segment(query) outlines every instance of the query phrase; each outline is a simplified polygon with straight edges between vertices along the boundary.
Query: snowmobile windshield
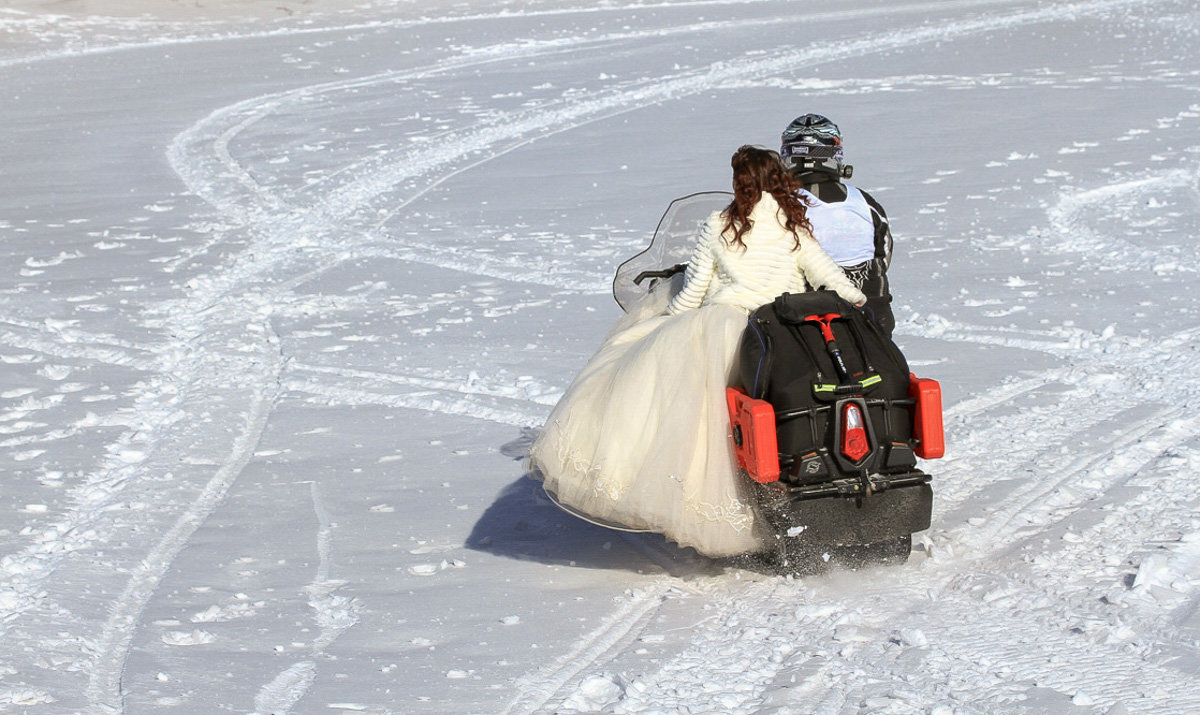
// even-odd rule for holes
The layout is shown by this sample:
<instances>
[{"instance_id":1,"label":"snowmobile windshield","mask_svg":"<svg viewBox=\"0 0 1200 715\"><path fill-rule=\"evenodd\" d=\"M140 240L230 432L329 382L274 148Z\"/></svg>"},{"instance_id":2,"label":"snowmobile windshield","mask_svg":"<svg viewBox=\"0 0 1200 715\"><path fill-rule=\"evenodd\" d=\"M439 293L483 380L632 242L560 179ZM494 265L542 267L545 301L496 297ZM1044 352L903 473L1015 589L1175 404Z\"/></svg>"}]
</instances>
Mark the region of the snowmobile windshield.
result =
<instances>
[{"instance_id":1,"label":"snowmobile windshield","mask_svg":"<svg viewBox=\"0 0 1200 715\"><path fill-rule=\"evenodd\" d=\"M695 245L702 224L712 212L725 208L733 198L731 192L712 191L692 194L675 200L671 203L660 220L649 247L620 265L614 278L613 287L614 298L627 313L635 302L647 294L661 276L652 275L686 263Z\"/></svg>"}]
</instances>

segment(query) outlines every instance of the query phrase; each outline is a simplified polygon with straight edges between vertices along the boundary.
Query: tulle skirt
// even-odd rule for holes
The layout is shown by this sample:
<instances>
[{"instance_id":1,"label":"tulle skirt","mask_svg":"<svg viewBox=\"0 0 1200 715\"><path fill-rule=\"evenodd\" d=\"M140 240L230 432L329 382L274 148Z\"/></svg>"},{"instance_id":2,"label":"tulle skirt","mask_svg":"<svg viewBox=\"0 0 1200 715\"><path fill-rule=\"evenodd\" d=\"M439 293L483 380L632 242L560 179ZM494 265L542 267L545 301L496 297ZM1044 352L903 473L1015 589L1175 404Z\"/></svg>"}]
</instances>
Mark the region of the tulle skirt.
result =
<instances>
[{"instance_id":1,"label":"tulle skirt","mask_svg":"<svg viewBox=\"0 0 1200 715\"><path fill-rule=\"evenodd\" d=\"M632 529L660 532L673 541L710 556L727 556L758 550L761 545L758 521L748 485L738 476L730 439L725 389L736 370L736 356L748 313L728 305L709 305L677 315L664 314L672 287L665 281L612 329L601 347L558 402L530 450L531 473L544 480L545 488L559 503L599 521Z\"/></svg>"}]
</instances>

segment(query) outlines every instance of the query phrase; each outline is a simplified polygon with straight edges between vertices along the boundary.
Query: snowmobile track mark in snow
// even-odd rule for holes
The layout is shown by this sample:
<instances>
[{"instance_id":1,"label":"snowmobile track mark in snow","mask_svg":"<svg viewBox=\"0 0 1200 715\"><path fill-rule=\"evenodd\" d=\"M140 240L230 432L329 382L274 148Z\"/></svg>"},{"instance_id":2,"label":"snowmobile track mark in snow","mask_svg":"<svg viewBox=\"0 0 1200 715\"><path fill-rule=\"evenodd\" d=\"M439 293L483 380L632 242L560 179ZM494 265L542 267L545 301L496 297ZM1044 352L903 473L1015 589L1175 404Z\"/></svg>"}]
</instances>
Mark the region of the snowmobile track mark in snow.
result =
<instances>
[{"instance_id":1,"label":"snowmobile track mark in snow","mask_svg":"<svg viewBox=\"0 0 1200 715\"><path fill-rule=\"evenodd\" d=\"M1200 208L1200 164L1184 169L1144 172L1140 178L1130 178L1087 190L1072 192L1059 192L1057 203L1048 210L1051 234L1059 242L1039 247L1049 252L1079 254L1085 257L1103 255L1111 262L1113 256L1120 256L1122 264L1128 268L1136 267L1153 269L1164 260L1160 250L1155 250L1119 235L1099 235L1090 227L1087 219L1093 219L1112 202L1119 200L1130 201L1135 198L1155 197L1172 190L1184 190L1190 195L1193 212ZM1173 271L1200 272L1200 263L1191 251L1185 251L1172 261Z\"/></svg>"},{"instance_id":2,"label":"snowmobile track mark in snow","mask_svg":"<svg viewBox=\"0 0 1200 715\"><path fill-rule=\"evenodd\" d=\"M1180 499L1171 488L1160 488L1166 482L1189 478L1187 463L1172 465L1180 451L1191 453L1193 464L1198 453L1194 447L1183 450L1176 446L1162 450L1155 460L1126 467L1115 486L1133 494L1110 495L1114 488L1110 486L1091 510L1106 515L1082 529L1056 530L1063 538L1052 538L1047 546L1026 541L1023 549L1009 548L996 563L1003 568L994 575L1004 580L1000 597L1007 603L1051 599L1049 623L1080 623L1087 638L1114 631L1122 635L1112 640L1149 661L1161 664L1177 655L1159 651L1157 644L1168 643L1186 647L1186 639L1180 638L1178 618L1191 618L1200 595L1192 593L1165 618L1160 610L1144 614L1137 607L1155 599L1150 589L1129 584L1130 568L1135 565L1140 575L1147 554L1171 554L1170 548L1184 545L1181 541L1155 545L1144 542L1146 516L1152 513L1158 534L1189 534L1197 505L1193 499ZM1170 427L1166 439L1174 439L1197 427L1194 420ZM1190 648L1200 648L1200 641L1191 638Z\"/></svg>"},{"instance_id":3,"label":"snowmobile track mark in snow","mask_svg":"<svg viewBox=\"0 0 1200 715\"><path fill-rule=\"evenodd\" d=\"M71 44L34 55L0 59L0 67L4 67L92 55L138 50L155 47L252 40L274 37L297 37L376 30L391 30L508 20L515 17L546 18L579 15L592 15L668 7L672 9L766 3L772 0L699 0L695 2L614 4L532 10L520 12L478 12L446 17L422 17L414 19L370 20L322 26L318 23L250 31L216 26L208 32L196 32L194 25L162 20L96 17L72 21L61 15L38 15L16 12L7 17L0 17L0 30L29 33L49 42L59 39L54 33L62 31ZM840 21L918 12L940 8L937 3L922 2L892 7L820 12L804 15L802 20L808 22ZM1013 4L1014 0L965 0L958 5L963 8ZM89 29L100 30L103 34L79 45L73 44ZM620 37L659 36L669 33L661 31L645 33L617 33ZM148 40L136 35L155 31L168 33ZM120 40L121 31L132 31L134 39ZM719 27L728 23L708 23ZM760 24L752 21L745 24Z\"/></svg>"},{"instance_id":4,"label":"snowmobile track mark in snow","mask_svg":"<svg viewBox=\"0 0 1200 715\"><path fill-rule=\"evenodd\" d=\"M507 115L482 130L460 132L438 144L451 144L453 151L440 148L410 150L401 159L360 171L347 171L355 177L349 185L331 191L316 201L318 209L299 212L286 210L287 200L264 192L259 185L226 149L235 136L288 101L383 82L395 82L404 76L419 76L411 71L309 86L245 101L216 111L177 137L169 152L173 167L193 191L230 216L262 229L270 243L287 244L270 238L278 229L318 236L337 227L339 220L372 203L404 182L425 176L424 187L392 204L381 221L452 176L545 137L651 105L706 91L734 78L768 76L843 59L976 35L1033 23L1131 5L1152 4L1162 0L1107 0L1075 3L1046 10L1026 10L998 16L947 24L934 28L918 27L874 34L858 40L813 45L799 51L787 45L771 59L740 59L720 62L692 71L638 82L634 86L574 96L534 110ZM205 170L206 148L211 143L218 165ZM485 270L492 258L484 254L475 257L474 270ZM461 156L480 153L482 157L461 165ZM242 186L251 196L240 195L235 186Z\"/></svg>"},{"instance_id":5,"label":"snowmobile track mark in snow","mask_svg":"<svg viewBox=\"0 0 1200 715\"><path fill-rule=\"evenodd\" d=\"M47 356L59 359L79 359L151 372L156 371L159 366L145 347L132 344L109 335L95 334L73 328L66 328L51 330L45 326L23 321L5 320L0 322L15 326L15 329L0 329L0 345L35 351ZM51 333L60 335L63 340L53 340L48 337Z\"/></svg>"},{"instance_id":6,"label":"snowmobile track mark in snow","mask_svg":"<svg viewBox=\"0 0 1200 715\"><path fill-rule=\"evenodd\" d=\"M585 636L566 654L537 673L524 676L516 682L517 696L503 712L507 715L519 713L528 715L537 712L553 700L570 683L583 675L585 670L604 661L635 638L665 601L672 587L667 578L662 578L653 584L634 590L619 608L606 616L603 623Z\"/></svg>"},{"instance_id":7,"label":"snowmobile track mark in snow","mask_svg":"<svg viewBox=\"0 0 1200 715\"><path fill-rule=\"evenodd\" d=\"M945 409L944 416L947 421L954 419L959 420L985 413L998 406L1007 403L1020 396L1034 392L1046 384L1046 378L1033 377L1007 382L983 394L970 397L960 401Z\"/></svg>"},{"instance_id":8,"label":"snowmobile track mark in snow","mask_svg":"<svg viewBox=\"0 0 1200 715\"><path fill-rule=\"evenodd\" d=\"M413 390L401 394L393 390L373 393L358 382L351 381L352 386L346 387L326 382L317 382L288 378L283 381L284 388L297 393L318 396L338 404L351 405L370 404L485 420L517 427L526 427L539 421L545 414L540 410L522 410L504 406L496 402L519 401L512 398L503 398L499 400L483 399L479 396L439 389Z\"/></svg>"},{"instance_id":9,"label":"snowmobile track mark in snow","mask_svg":"<svg viewBox=\"0 0 1200 715\"><path fill-rule=\"evenodd\" d=\"M310 647L311 658L291 665L258 691L254 699L257 712L277 714L287 713L307 692L315 680L317 673L317 661L322 658L326 649L345 631L357 624L359 608L356 599L334 595L343 582L329 579L332 560L332 523L318 483L311 480L308 484L317 521L316 548L318 563L313 581L304 588L310 606L314 611L314 621L319 632Z\"/></svg>"},{"instance_id":10,"label":"snowmobile track mark in snow","mask_svg":"<svg viewBox=\"0 0 1200 715\"><path fill-rule=\"evenodd\" d=\"M198 498L181 514L148 554L136 565L124 591L112 607L98 644L86 693L89 703L102 711L119 713L124 711L123 675L129 649L138 626L141 612L152 597L175 558L181 552L195 532L222 503L228 490L251 459L264 431L277 395L278 386L277 379L262 382L269 387L255 396L240 433L235 438L229 455L211 478ZM267 375L279 375L283 367L283 356L275 349L276 363L265 366ZM265 333L272 337L271 343L277 348L278 338L269 330Z\"/></svg>"},{"instance_id":11,"label":"snowmobile track mark in snow","mask_svg":"<svg viewBox=\"0 0 1200 715\"><path fill-rule=\"evenodd\" d=\"M971 542L978 544L1002 544L1005 552L1013 551L1032 536L1013 541L1000 539L1000 534L1005 531L1016 532L1012 527L1017 520L1024 518L1037 529L1035 536L1040 534L1051 524L1059 522L1082 507L1082 503L1068 505L1054 503L1049 497L1058 490L1069 486L1084 474L1095 473L1099 465L1109 462L1114 454L1120 454L1128 460L1132 457L1126 450L1132 450L1137 460L1117 471L1117 480L1109 480L1105 488L1109 488L1123 476L1135 474L1140 466L1147 463L1160 454L1162 448L1155 441L1147 441L1148 436L1168 429L1183 412L1180 408L1169 407L1159 410L1155 414L1123 427L1125 433L1108 444L1110 451L1085 456L1057 469L1052 463L1046 468L1055 476L1044 481L1029 478L1023 486L1014 489L1002 508L989 514L986 528L970 530L967 535ZM1200 426L1199 419L1187 421L1193 431ZM987 552L991 558L996 555L994 549ZM1119 423L1119 415L1112 422Z\"/></svg>"}]
</instances>

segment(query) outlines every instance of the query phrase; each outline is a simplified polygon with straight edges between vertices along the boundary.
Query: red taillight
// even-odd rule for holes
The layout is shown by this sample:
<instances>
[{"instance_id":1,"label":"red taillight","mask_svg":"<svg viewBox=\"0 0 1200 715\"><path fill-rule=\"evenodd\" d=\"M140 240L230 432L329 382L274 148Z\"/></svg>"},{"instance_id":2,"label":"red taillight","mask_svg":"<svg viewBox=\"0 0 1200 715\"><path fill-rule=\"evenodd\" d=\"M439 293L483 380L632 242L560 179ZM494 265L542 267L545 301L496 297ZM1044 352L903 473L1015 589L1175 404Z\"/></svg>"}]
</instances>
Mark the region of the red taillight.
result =
<instances>
[{"instance_id":1,"label":"red taillight","mask_svg":"<svg viewBox=\"0 0 1200 715\"><path fill-rule=\"evenodd\" d=\"M870 452L870 446L862 411L857 404L849 403L843 408L842 423L841 452L853 462L858 462Z\"/></svg>"}]
</instances>

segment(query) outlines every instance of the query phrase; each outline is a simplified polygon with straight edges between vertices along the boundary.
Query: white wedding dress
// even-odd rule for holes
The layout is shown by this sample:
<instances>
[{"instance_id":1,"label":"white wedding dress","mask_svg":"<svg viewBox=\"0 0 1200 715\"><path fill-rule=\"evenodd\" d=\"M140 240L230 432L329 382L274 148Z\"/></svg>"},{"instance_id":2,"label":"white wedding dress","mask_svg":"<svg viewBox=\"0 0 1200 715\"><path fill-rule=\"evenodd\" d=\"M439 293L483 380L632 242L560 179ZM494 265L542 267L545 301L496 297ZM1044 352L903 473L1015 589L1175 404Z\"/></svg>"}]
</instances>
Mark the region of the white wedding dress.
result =
<instances>
[{"instance_id":1,"label":"white wedding dress","mask_svg":"<svg viewBox=\"0 0 1200 715\"><path fill-rule=\"evenodd\" d=\"M776 219L777 203L765 193L751 215L754 225L743 238L747 249L729 248L719 234L725 222L717 213L709 219L691 259L685 281L663 282L621 319L554 408L530 451L530 470L560 504L600 521L627 528L661 533L674 542L715 558L760 550L763 536L748 482L737 474L724 391L738 373L737 352L749 312L784 292L805 291L805 283L828 286L855 304L865 299L809 235L801 231L802 249L793 252L794 239Z\"/></svg>"}]
</instances>

